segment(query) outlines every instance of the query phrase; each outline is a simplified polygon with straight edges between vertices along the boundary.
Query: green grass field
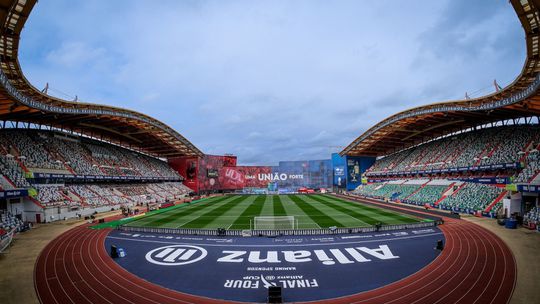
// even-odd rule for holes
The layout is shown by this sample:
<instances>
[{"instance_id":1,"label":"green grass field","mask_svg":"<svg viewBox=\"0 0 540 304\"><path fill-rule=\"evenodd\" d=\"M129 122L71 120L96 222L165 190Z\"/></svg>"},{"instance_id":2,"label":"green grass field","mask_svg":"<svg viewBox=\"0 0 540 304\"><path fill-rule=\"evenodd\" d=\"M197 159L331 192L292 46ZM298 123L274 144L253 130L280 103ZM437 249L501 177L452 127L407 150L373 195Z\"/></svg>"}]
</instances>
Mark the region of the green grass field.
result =
<instances>
[{"instance_id":1,"label":"green grass field","mask_svg":"<svg viewBox=\"0 0 540 304\"><path fill-rule=\"evenodd\" d=\"M388 224L401 224L422 222L422 219L387 210L353 202L326 195L229 195L206 199L196 203L174 207L169 210L152 214L129 222L126 226L176 228L190 228L213 229L219 228L234 229L250 229L251 220L257 216L293 216L298 221L298 229L328 228L332 226L341 227L362 227L371 226L377 223Z\"/></svg>"}]
</instances>

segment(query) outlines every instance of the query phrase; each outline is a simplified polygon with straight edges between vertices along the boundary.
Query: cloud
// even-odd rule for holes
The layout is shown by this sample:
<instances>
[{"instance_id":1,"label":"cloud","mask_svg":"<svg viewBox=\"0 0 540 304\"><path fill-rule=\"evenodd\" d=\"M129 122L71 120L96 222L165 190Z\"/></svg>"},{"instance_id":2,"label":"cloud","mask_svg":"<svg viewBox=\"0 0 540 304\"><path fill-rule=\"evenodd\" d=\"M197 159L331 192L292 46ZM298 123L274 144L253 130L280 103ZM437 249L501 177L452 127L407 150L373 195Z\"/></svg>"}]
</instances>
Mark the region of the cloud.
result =
<instances>
[{"instance_id":1,"label":"cloud","mask_svg":"<svg viewBox=\"0 0 540 304\"><path fill-rule=\"evenodd\" d=\"M77 66L87 66L88 64L92 64L99 60L99 58L104 56L106 52L104 48L100 47L94 48L90 47L82 42L65 42L56 49L49 52L46 56L46 60L53 64L58 66L62 66L70 68Z\"/></svg>"},{"instance_id":2,"label":"cloud","mask_svg":"<svg viewBox=\"0 0 540 304\"><path fill-rule=\"evenodd\" d=\"M346 1L301 0L297 1L202 0L198 1L109 1L99 0L79 1L59 0L51 2L38 2L22 34L20 58L23 69L31 82L42 88L47 81L54 88L83 100L130 108L160 119L184 135L204 152L213 154L234 153L243 164L275 164L281 160L324 159L337 150L334 146L345 146L375 123L402 110L428 103L463 97L465 91L488 93L494 77L505 85L519 73L525 57L522 28L507 0L487 1L409 1L405 7L398 0Z\"/></svg>"}]
</instances>

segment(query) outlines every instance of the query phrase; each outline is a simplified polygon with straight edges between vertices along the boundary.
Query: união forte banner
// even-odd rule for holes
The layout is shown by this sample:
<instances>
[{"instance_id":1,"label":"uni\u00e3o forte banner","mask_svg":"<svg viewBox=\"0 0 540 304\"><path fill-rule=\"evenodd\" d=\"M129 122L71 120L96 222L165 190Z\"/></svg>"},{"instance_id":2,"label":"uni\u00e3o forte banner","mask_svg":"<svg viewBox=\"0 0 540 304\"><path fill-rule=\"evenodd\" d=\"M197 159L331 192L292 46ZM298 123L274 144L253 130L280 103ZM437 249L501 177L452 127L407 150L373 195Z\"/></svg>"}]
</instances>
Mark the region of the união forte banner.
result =
<instances>
[{"instance_id":1,"label":"uni\u00e3o forte banner","mask_svg":"<svg viewBox=\"0 0 540 304\"><path fill-rule=\"evenodd\" d=\"M328 188L332 186L332 166L330 160L286 161L279 162L278 166L236 166L236 157L230 156L220 156L206 155L198 160L197 164L192 166L196 167L196 178L186 177L186 183L189 187L189 181L196 181L198 191L240 190L246 188L267 188L270 183L273 189L296 189L301 187L318 188ZM188 174L189 161L181 165L176 165L181 175ZM180 162L174 161L175 164Z\"/></svg>"}]
</instances>

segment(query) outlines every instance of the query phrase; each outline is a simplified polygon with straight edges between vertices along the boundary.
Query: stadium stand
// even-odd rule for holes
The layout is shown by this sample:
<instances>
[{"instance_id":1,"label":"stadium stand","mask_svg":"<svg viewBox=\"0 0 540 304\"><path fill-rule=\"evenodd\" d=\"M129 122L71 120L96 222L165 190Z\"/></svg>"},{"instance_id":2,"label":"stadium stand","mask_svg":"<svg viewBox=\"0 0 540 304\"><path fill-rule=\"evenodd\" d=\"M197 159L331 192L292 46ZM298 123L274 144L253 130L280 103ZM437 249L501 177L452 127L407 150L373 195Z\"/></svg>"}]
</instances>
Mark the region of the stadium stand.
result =
<instances>
[{"instance_id":1,"label":"stadium stand","mask_svg":"<svg viewBox=\"0 0 540 304\"><path fill-rule=\"evenodd\" d=\"M419 184L407 184L406 185L407 181L401 180L397 180L386 183L380 184L373 184L359 187L355 192L358 194L370 197L393 200L404 199L412 194L422 186Z\"/></svg>"},{"instance_id":2,"label":"stadium stand","mask_svg":"<svg viewBox=\"0 0 540 304\"><path fill-rule=\"evenodd\" d=\"M529 223L533 223L537 226L540 225L540 208L536 207L533 207L531 210L524 215L524 223L528 224Z\"/></svg>"},{"instance_id":3,"label":"stadium stand","mask_svg":"<svg viewBox=\"0 0 540 304\"><path fill-rule=\"evenodd\" d=\"M378 160L372 167L367 170L366 175L369 176L419 170L456 168L475 166L515 163L519 162L532 142L540 137L540 130L537 125L515 125L482 129L446 137L395 153Z\"/></svg>"},{"instance_id":4,"label":"stadium stand","mask_svg":"<svg viewBox=\"0 0 540 304\"><path fill-rule=\"evenodd\" d=\"M525 167L516 177L514 181L517 183L528 183L532 181L538 174L540 170L540 154L537 149L533 150L529 152L525 159Z\"/></svg>"},{"instance_id":5,"label":"stadium stand","mask_svg":"<svg viewBox=\"0 0 540 304\"><path fill-rule=\"evenodd\" d=\"M28 229L28 224L19 219L8 212L2 212L4 213L0 213L0 235L10 232L13 230L17 231L15 232L20 232L25 230Z\"/></svg>"},{"instance_id":6,"label":"stadium stand","mask_svg":"<svg viewBox=\"0 0 540 304\"><path fill-rule=\"evenodd\" d=\"M5 190L16 188L23 188L31 186L27 181L24 176L24 172L19 166L14 159L13 155L7 154L9 155L0 155L0 174L1 172L0 181L0 186Z\"/></svg>"},{"instance_id":7,"label":"stadium stand","mask_svg":"<svg viewBox=\"0 0 540 304\"><path fill-rule=\"evenodd\" d=\"M58 157L53 158L53 156L47 151L47 147L44 142L36 138L36 140L28 136L27 132L3 132L0 136L1 141L8 144L7 148L10 153L18 157L22 162L26 168L31 168L48 169L53 171L67 171L67 169Z\"/></svg>"},{"instance_id":8,"label":"stadium stand","mask_svg":"<svg viewBox=\"0 0 540 304\"><path fill-rule=\"evenodd\" d=\"M187 196L192 190L181 183L182 177L164 161L118 146L84 137L61 132L30 129L1 129L0 137L0 191L19 189L27 190L29 194L28 200L35 203L37 207L29 208L36 212L45 211L44 220L52 220L73 216L75 212L83 210L107 210L103 207L114 208L127 207L152 203L169 203Z\"/></svg>"},{"instance_id":9,"label":"stadium stand","mask_svg":"<svg viewBox=\"0 0 540 304\"><path fill-rule=\"evenodd\" d=\"M37 188L38 193L37 198L44 206L49 207L61 205L66 205L70 206L75 205L80 205L68 199L64 192L65 191L63 186L53 185L39 185Z\"/></svg>"},{"instance_id":10,"label":"stadium stand","mask_svg":"<svg viewBox=\"0 0 540 304\"><path fill-rule=\"evenodd\" d=\"M502 193L502 189L495 186L473 183L466 183L466 185L454 194L447 197L438 204L442 206L454 209L459 209L463 211L467 210L482 211L486 209L490 203L491 203Z\"/></svg>"},{"instance_id":11,"label":"stadium stand","mask_svg":"<svg viewBox=\"0 0 540 304\"><path fill-rule=\"evenodd\" d=\"M412 179L407 181L402 180L383 183L376 183L360 186L352 192L361 196L388 200L399 201L412 204L421 205L429 204L434 207L468 213L473 213L477 211L483 211L497 214L502 204L497 200L503 192L502 189L493 185L487 185L475 183L464 183L460 186L455 185L453 181L437 180L429 181ZM453 192L446 196L446 192Z\"/></svg>"},{"instance_id":12,"label":"stadium stand","mask_svg":"<svg viewBox=\"0 0 540 304\"><path fill-rule=\"evenodd\" d=\"M37 188L38 194L36 198L46 207L59 206L75 207L85 206L98 207L105 206L156 203L164 202L170 200L178 199L188 194L191 190L179 182L175 183L171 182L160 184L156 183L146 184L92 184L58 185L39 185Z\"/></svg>"},{"instance_id":13,"label":"stadium stand","mask_svg":"<svg viewBox=\"0 0 540 304\"><path fill-rule=\"evenodd\" d=\"M115 176L131 176L154 177L180 178L179 174L163 162L151 157L113 145L107 145L90 139L79 137L71 137L55 132L49 132L34 130L24 130L16 129L0 131L0 141L7 143L2 152L5 156L9 154L20 160L22 169L37 172L57 173L80 175Z\"/></svg>"},{"instance_id":14,"label":"stadium stand","mask_svg":"<svg viewBox=\"0 0 540 304\"><path fill-rule=\"evenodd\" d=\"M353 193L363 196L420 205L428 204L434 207L468 213L482 212L494 216L502 209L504 188L495 183L522 183L536 185L540 185L540 154L538 150L540 139L540 129L538 124L530 124L518 125L514 124L469 131L433 140L379 159L365 172L368 178L375 178L378 182L358 187ZM492 184L484 184L488 179ZM415 189L414 184L421 185Z\"/></svg>"},{"instance_id":15,"label":"stadium stand","mask_svg":"<svg viewBox=\"0 0 540 304\"><path fill-rule=\"evenodd\" d=\"M428 204L432 204L438 201L442 197L443 193L449 187L444 185L427 185L415 193L405 199L407 202L419 205Z\"/></svg>"}]
</instances>

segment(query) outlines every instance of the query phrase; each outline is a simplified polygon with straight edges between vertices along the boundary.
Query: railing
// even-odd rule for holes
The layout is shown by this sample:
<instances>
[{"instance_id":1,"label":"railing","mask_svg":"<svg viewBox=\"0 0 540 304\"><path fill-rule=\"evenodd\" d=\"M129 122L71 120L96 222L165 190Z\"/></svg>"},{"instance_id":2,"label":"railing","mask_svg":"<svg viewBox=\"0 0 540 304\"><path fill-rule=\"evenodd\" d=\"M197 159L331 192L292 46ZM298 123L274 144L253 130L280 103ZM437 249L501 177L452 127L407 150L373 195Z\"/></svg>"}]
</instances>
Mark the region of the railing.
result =
<instances>
[{"instance_id":1,"label":"railing","mask_svg":"<svg viewBox=\"0 0 540 304\"><path fill-rule=\"evenodd\" d=\"M432 227L442 224L442 221L434 221L410 224L388 225L379 225L367 227L343 228L311 229L297 229L275 230L231 230L209 229L174 228L144 227L131 226L121 225L117 227L118 230L130 232L157 233L169 234L186 235L217 236L288 236L321 235L349 234L358 233L365 233L381 231L386 231L423 228Z\"/></svg>"},{"instance_id":2,"label":"railing","mask_svg":"<svg viewBox=\"0 0 540 304\"><path fill-rule=\"evenodd\" d=\"M0 239L0 253L3 253L8 247L10 245L14 235L15 231L15 229L6 234L1 236Z\"/></svg>"}]
</instances>

